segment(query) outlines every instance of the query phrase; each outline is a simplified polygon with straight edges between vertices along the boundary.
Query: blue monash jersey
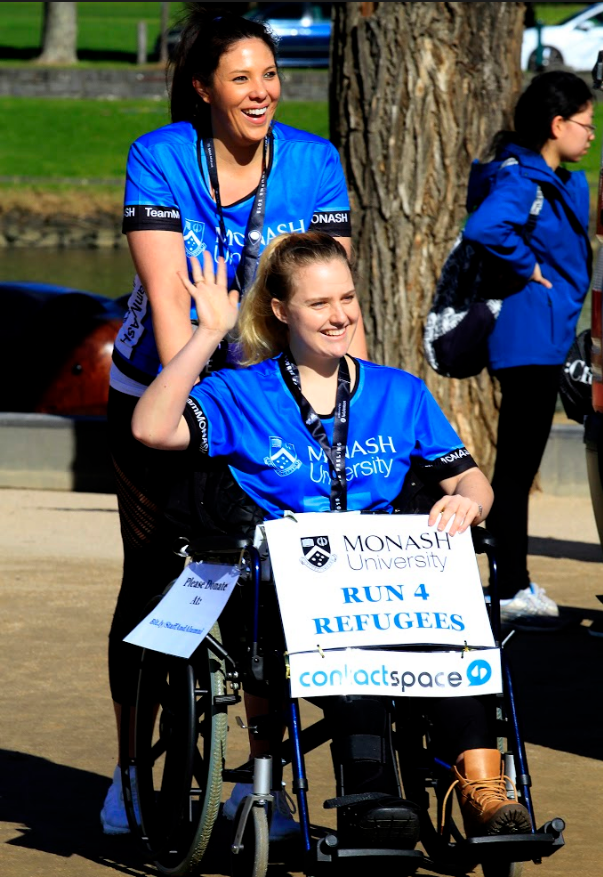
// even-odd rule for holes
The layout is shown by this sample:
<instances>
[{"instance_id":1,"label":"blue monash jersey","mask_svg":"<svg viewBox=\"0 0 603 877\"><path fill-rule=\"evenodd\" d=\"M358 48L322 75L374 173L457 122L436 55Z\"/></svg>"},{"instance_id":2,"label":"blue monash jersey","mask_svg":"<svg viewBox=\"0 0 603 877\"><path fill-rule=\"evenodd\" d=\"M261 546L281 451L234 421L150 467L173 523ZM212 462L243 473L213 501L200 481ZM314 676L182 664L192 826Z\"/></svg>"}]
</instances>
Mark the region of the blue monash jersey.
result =
<instances>
[{"instance_id":1,"label":"blue monash jersey","mask_svg":"<svg viewBox=\"0 0 603 877\"><path fill-rule=\"evenodd\" d=\"M182 234L187 255L199 257L208 249L216 262L221 252L219 218L211 195L205 153L194 128L189 122L178 122L144 135L131 146L127 166L123 231L160 230ZM316 229L338 236L349 237L351 233L348 195L343 171L337 151L330 141L276 122L273 126L273 148L269 163L266 203L261 250L277 235ZM140 279L136 278L123 325L115 342L114 360L120 372L133 380L147 385L158 372L160 365L153 333L149 303ZM223 245L231 285L241 257L247 224L255 192L244 199L231 205L222 205L227 238Z\"/></svg>"},{"instance_id":2,"label":"blue monash jersey","mask_svg":"<svg viewBox=\"0 0 603 877\"><path fill-rule=\"evenodd\" d=\"M218 371L193 388L184 413L191 432L191 450L225 459L239 485L266 513L266 518L281 517L284 511L313 512L329 510L331 481L328 462L325 453L306 427L296 402L283 381L277 357L246 369ZM401 491L412 457L416 460L426 481L439 482L476 465L422 380L403 371L362 361L359 366L358 380L351 400L346 463L348 510L392 511L392 504ZM332 442L333 418L322 418L328 438Z\"/></svg>"}]
</instances>

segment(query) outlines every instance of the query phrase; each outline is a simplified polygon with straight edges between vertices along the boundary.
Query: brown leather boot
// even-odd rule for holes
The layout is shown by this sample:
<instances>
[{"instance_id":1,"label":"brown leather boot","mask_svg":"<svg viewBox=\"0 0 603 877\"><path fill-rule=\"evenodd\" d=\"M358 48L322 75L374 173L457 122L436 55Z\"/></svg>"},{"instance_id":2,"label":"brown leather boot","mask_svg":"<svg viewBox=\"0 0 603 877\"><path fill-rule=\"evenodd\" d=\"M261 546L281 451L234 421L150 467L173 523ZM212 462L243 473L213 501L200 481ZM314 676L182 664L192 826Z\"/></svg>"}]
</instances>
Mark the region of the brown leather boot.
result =
<instances>
[{"instance_id":1,"label":"brown leather boot","mask_svg":"<svg viewBox=\"0 0 603 877\"><path fill-rule=\"evenodd\" d=\"M522 804L508 798L501 753L494 749L475 749L463 752L460 760L451 770L454 780L450 791L455 785L467 837L530 832L531 823L528 811Z\"/></svg>"}]
</instances>

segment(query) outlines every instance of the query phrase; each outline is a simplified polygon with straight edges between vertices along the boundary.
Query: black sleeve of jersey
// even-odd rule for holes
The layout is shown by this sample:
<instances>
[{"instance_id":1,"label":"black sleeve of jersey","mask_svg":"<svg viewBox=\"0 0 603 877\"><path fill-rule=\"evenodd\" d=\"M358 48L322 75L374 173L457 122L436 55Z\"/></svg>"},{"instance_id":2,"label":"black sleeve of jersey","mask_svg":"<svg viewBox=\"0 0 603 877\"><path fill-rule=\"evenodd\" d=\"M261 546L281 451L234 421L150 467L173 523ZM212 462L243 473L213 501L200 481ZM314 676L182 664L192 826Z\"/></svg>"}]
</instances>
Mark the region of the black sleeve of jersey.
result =
<instances>
[{"instance_id":1,"label":"black sleeve of jersey","mask_svg":"<svg viewBox=\"0 0 603 877\"><path fill-rule=\"evenodd\" d=\"M466 449L463 447L433 460L426 460L419 457L413 457L413 462L416 467L420 477L425 483L430 485L438 483L448 478L456 476L471 468L476 467L476 463Z\"/></svg>"},{"instance_id":2,"label":"black sleeve of jersey","mask_svg":"<svg viewBox=\"0 0 603 877\"><path fill-rule=\"evenodd\" d=\"M351 237L351 223L349 211L316 211L313 215L310 231L322 231L334 237Z\"/></svg>"},{"instance_id":3,"label":"black sleeve of jersey","mask_svg":"<svg viewBox=\"0 0 603 877\"><path fill-rule=\"evenodd\" d=\"M191 438L189 450L197 451L205 455L209 454L208 431L208 422L205 414L198 401L190 395L184 410L183 415L189 427Z\"/></svg>"},{"instance_id":4,"label":"black sleeve of jersey","mask_svg":"<svg viewBox=\"0 0 603 877\"><path fill-rule=\"evenodd\" d=\"M122 233L141 230L156 230L182 233L181 215L178 208L152 205L126 205L124 209Z\"/></svg>"}]
</instances>

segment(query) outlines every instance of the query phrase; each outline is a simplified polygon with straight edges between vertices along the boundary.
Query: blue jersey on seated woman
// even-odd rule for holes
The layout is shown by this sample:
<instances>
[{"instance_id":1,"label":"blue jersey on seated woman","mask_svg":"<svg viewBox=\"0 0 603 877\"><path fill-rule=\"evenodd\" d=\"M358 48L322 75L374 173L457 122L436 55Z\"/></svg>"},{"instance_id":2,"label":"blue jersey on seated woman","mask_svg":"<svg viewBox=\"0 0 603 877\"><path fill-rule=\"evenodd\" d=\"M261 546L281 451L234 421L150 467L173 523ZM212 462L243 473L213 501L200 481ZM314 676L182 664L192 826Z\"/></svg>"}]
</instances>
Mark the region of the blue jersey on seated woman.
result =
<instances>
[{"instance_id":1,"label":"blue jersey on seated woman","mask_svg":"<svg viewBox=\"0 0 603 877\"><path fill-rule=\"evenodd\" d=\"M303 422L296 402L287 387L280 372L278 356L240 371L224 370L212 374L194 388L189 398L185 416L191 431L191 448L213 457L226 456L233 475L242 488L266 513L267 518L280 517L286 509L301 512L329 511L330 505L331 476L325 452ZM349 510L393 511L393 502L400 492L413 457L425 481L439 483L476 465L422 380L400 370L356 360L358 377L352 395L346 456L347 506ZM333 418L319 413L330 443L333 435Z\"/></svg>"}]
</instances>

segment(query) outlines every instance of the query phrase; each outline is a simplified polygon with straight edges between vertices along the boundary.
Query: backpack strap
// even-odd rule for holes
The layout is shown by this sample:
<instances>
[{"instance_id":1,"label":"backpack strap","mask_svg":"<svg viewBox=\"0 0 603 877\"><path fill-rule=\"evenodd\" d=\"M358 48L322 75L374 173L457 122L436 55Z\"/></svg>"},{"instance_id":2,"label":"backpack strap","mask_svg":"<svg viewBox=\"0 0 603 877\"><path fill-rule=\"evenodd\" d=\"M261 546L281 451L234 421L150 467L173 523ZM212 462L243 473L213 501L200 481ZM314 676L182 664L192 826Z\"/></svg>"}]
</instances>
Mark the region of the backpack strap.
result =
<instances>
[{"instance_id":1,"label":"backpack strap","mask_svg":"<svg viewBox=\"0 0 603 877\"><path fill-rule=\"evenodd\" d=\"M527 241L533 232L539 215L542 209L544 202L544 195L541 186L537 184L536 194L530 210L527 222L524 229L525 240ZM510 157L501 163L500 168L508 167L519 164L518 160L514 157Z\"/></svg>"}]
</instances>

